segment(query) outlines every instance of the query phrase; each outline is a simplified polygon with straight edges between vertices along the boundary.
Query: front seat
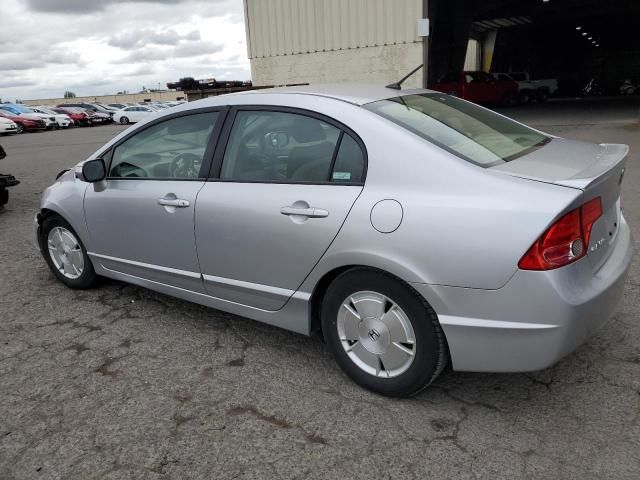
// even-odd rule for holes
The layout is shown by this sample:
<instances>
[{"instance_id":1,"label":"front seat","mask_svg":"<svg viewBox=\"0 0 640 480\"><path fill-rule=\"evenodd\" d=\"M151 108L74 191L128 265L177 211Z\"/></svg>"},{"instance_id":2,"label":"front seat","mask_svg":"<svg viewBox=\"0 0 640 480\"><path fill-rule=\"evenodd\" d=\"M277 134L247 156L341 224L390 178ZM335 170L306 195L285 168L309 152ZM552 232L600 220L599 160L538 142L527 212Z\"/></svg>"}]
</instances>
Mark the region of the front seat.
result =
<instances>
[{"instance_id":1,"label":"front seat","mask_svg":"<svg viewBox=\"0 0 640 480\"><path fill-rule=\"evenodd\" d=\"M326 134L319 121L311 118L302 117L296 120L291 131L291 135L298 144L308 144L313 142L313 145L303 145L292 148L289 154L287 170L287 177L292 180L299 181L315 181L321 178L328 179L328 171L335 147L334 144L326 140Z\"/></svg>"},{"instance_id":2,"label":"front seat","mask_svg":"<svg viewBox=\"0 0 640 480\"><path fill-rule=\"evenodd\" d=\"M249 149L244 145L239 148L236 158L236 160L232 177L238 179L261 180L266 180L265 175L264 166L260 157L254 153L250 153Z\"/></svg>"}]
</instances>

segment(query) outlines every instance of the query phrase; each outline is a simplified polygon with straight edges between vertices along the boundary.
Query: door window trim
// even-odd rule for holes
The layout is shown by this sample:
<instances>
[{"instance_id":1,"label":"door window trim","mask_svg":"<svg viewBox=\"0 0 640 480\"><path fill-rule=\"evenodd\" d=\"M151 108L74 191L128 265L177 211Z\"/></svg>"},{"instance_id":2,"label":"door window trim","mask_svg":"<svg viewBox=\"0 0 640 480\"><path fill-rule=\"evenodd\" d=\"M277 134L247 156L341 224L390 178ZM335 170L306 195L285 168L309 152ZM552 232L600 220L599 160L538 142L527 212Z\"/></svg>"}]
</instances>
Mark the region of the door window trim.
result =
<instances>
[{"instance_id":1,"label":"door window trim","mask_svg":"<svg viewBox=\"0 0 640 480\"><path fill-rule=\"evenodd\" d=\"M365 145L361 138L351 128L331 117L311 110L295 107L259 104L261 105L237 105L231 106L220 134L206 182L211 182L273 184L294 185L324 185L347 186L363 186L366 181L368 166L368 153ZM239 111L262 111L297 114L316 119L335 127L340 131L331 161L331 168L328 173L329 177L325 182L311 181L291 181L269 180L224 179L220 178L223 160L228 146L236 116ZM344 133L349 134L360 147L364 160L362 179L357 182L335 182L331 181L336 160Z\"/></svg>"},{"instance_id":2,"label":"door window trim","mask_svg":"<svg viewBox=\"0 0 640 480\"><path fill-rule=\"evenodd\" d=\"M227 115L230 109L230 106L214 106L187 110L168 114L153 120L142 127L135 129L115 143L105 152L100 157L107 160L106 171L110 173L114 150L129 139L147 129L169 120L182 117L193 115L217 112L218 114L212 133L208 140L199 173L197 178L144 177L117 177L107 176L105 180L124 180L129 181L133 180L154 181L195 181L202 182L207 180L208 176L222 131L225 125Z\"/></svg>"}]
</instances>

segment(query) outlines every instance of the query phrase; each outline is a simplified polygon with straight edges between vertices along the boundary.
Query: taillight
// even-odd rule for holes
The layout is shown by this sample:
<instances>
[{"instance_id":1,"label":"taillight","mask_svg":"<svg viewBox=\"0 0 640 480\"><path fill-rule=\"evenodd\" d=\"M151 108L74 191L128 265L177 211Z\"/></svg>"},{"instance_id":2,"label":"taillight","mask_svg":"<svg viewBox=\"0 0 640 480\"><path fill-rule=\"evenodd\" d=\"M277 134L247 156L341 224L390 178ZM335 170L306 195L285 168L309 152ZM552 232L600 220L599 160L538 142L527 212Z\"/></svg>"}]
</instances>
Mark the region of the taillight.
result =
<instances>
[{"instance_id":1,"label":"taillight","mask_svg":"<svg viewBox=\"0 0 640 480\"><path fill-rule=\"evenodd\" d=\"M593 225L602 214L601 197L597 197L581 205L581 211L582 225L585 241L585 245L588 246L590 241L591 232Z\"/></svg>"},{"instance_id":2,"label":"taillight","mask_svg":"<svg viewBox=\"0 0 640 480\"><path fill-rule=\"evenodd\" d=\"M556 221L531 247L518 263L519 268L525 270L549 270L561 267L576 261L586 255L593 225L602 214L601 198L597 197L587 202L578 208L569 212Z\"/></svg>"}]
</instances>

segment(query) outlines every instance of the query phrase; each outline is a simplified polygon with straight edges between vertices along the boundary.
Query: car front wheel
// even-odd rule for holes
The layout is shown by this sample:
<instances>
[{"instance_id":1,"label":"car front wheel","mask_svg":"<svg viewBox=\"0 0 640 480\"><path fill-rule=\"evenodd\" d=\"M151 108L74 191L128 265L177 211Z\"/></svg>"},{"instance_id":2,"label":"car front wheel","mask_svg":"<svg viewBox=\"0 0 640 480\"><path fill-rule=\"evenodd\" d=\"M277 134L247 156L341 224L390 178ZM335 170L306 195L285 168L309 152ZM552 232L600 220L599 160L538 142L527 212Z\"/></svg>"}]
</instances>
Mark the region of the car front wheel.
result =
<instances>
[{"instance_id":1,"label":"car front wheel","mask_svg":"<svg viewBox=\"0 0 640 480\"><path fill-rule=\"evenodd\" d=\"M354 269L342 274L329 286L321 307L322 330L327 344L340 366L350 378L360 385L375 392L389 396L402 397L414 395L429 385L439 375L446 365L448 356L445 338L435 313L428 303L414 290L398 279L382 272L365 269Z\"/></svg>"},{"instance_id":2,"label":"car front wheel","mask_svg":"<svg viewBox=\"0 0 640 480\"><path fill-rule=\"evenodd\" d=\"M124 116L120 118L120 124L125 125L129 124L129 119L125 116Z\"/></svg>"},{"instance_id":3,"label":"car front wheel","mask_svg":"<svg viewBox=\"0 0 640 480\"><path fill-rule=\"evenodd\" d=\"M45 218L42 223L40 231L41 235L40 240L42 251L46 261L51 271L59 280L70 288L79 289L89 288L95 284L98 279L84 246L71 226L61 217L56 215Z\"/></svg>"},{"instance_id":4,"label":"car front wheel","mask_svg":"<svg viewBox=\"0 0 640 480\"><path fill-rule=\"evenodd\" d=\"M21 134L24 133L25 130L23 125L18 123L16 126L17 126L16 132L17 134Z\"/></svg>"}]
</instances>

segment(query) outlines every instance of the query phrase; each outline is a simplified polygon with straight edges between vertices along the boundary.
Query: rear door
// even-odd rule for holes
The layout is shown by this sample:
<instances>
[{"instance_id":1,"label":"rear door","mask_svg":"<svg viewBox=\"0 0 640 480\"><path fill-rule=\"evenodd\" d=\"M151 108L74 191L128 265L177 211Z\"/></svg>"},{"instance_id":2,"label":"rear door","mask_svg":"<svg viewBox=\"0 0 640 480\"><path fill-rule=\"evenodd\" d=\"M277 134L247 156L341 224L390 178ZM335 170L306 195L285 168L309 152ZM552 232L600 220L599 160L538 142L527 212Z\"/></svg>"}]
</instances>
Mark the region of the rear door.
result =
<instances>
[{"instance_id":1,"label":"rear door","mask_svg":"<svg viewBox=\"0 0 640 480\"><path fill-rule=\"evenodd\" d=\"M478 72L465 72L463 80L464 80L464 94L463 98L475 103L486 101L487 93L487 86L482 80Z\"/></svg>"},{"instance_id":2,"label":"rear door","mask_svg":"<svg viewBox=\"0 0 640 480\"><path fill-rule=\"evenodd\" d=\"M366 164L366 155L363 144L355 134L333 120L300 110L257 107L243 107L232 112L228 121L226 149L219 149L212 178L199 193L195 212L197 250L206 290L212 296L266 310L279 310L297 289L332 242L363 187Z\"/></svg>"}]
</instances>

